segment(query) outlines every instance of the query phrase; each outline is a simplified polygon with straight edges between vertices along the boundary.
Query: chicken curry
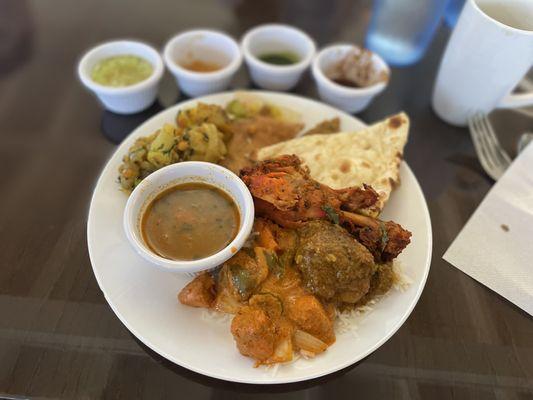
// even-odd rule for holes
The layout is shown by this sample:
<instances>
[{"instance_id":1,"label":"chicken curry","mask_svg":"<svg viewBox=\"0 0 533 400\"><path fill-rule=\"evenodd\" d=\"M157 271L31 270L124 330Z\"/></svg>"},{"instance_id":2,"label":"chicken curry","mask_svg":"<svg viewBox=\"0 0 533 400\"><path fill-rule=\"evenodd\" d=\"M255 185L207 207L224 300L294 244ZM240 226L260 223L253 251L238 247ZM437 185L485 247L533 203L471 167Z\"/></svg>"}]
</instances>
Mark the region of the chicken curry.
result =
<instances>
[{"instance_id":1,"label":"chicken curry","mask_svg":"<svg viewBox=\"0 0 533 400\"><path fill-rule=\"evenodd\" d=\"M281 156L276 159L264 161L241 171L241 176L252 194L256 208L256 219L253 232L246 245L230 259L216 272L199 275L179 292L178 300L185 305L207 308L234 315L231 325L231 331L241 354L253 358L258 365L291 361L296 352L308 357L321 353L335 342L334 322L337 310L352 309L365 304L375 296L386 293L392 286L394 279L392 261L410 242L410 232L391 221L384 221L364 215L363 210L377 202L377 195L370 186L334 190L313 180L296 156Z\"/></svg>"}]
</instances>

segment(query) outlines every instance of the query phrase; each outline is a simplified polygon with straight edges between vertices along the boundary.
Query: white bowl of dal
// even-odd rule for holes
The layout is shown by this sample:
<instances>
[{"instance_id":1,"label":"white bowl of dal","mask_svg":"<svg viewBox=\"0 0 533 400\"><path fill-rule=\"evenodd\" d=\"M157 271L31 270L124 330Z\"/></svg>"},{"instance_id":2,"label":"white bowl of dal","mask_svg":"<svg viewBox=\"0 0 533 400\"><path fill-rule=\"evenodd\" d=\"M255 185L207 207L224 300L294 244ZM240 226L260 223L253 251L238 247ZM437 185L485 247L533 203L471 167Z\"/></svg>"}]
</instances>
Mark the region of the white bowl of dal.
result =
<instances>
[{"instance_id":1,"label":"white bowl of dal","mask_svg":"<svg viewBox=\"0 0 533 400\"><path fill-rule=\"evenodd\" d=\"M229 170L213 163L191 161L173 164L160 169L151 174L139 183L130 195L126 204L123 217L124 229L129 242L139 255L155 266L161 269L178 273L192 275L211 270L219 266L235 254L244 244L251 232L254 221L254 205L252 197L247 187L239 177ZM236 234L228 244L214 253L198 259L171 259L158 254L146 241L147 234L143 234L143 217L152 203L163 193L175 186L190 183L204 184L220 190L232 201L238 210L239 218ZM206 233L200 240L206 244L214 239L212 235ZM196 222L191 229L196 229L202 224L206 224L205 219L198 218ZM217 221L208 221L213 224ZM178 217L176 223L180 223Z\"/></svg>"}]
</instances>

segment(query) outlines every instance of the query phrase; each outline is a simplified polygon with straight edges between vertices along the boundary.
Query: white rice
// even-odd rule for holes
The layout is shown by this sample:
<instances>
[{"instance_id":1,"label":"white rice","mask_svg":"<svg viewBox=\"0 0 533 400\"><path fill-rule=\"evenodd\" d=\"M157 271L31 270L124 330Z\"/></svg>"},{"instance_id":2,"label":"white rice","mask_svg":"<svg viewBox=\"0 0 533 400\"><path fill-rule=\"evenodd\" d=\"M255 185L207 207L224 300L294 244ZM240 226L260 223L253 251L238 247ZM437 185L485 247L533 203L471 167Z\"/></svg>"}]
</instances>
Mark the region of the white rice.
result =
<instances>
[{"instance_id":1,"label":"white rice","mask_svg":"<svg viewBox=\"0 0 533 400\"><path fill-rule=\"evenodd\" d=\"M220 324L229 325L231 322L233 315L209 309L203 308L201 314L201 318L203 321L210 322L214 322Z\"/></svg>"},{"instance_id":2,"label":"white rice","mask_svg":"<svg viewBox=\"0 0 533 400\"><path fill-rule=\"evenodd\" d=\"M265 366L265 369L269 372L271 377L275 377L276 376L280 366L280 363L277 363L273 364ZM292 362L295 360L291 361Z\"/></svg>"},{"instance_id":3,"label":"white rice","mask_svg":"<svg viewBox=\"0 0 533 400\"><path fill-rule=\"evenodd\" d=\"M403 292L409 288L413 281L408 275L403 272L403 267L399 261L394 261L393 264L394 282L393 287L395 290Z\"/></svg>"}]
</instances>

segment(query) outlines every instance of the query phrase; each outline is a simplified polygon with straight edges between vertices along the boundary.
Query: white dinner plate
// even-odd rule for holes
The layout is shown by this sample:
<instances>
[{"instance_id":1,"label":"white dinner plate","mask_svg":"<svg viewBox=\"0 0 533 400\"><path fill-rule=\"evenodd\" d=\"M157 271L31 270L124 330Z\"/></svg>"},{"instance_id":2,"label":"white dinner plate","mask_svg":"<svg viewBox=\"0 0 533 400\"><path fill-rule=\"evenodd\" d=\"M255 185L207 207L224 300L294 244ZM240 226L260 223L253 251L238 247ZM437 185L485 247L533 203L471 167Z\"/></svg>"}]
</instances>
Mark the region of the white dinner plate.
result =
<instances>
[{"instance_id":1,"label":"white dinner plate","mask_svg":"<svg viewBox=\"0 0 533 400\"><path fill-rule=\"evenodd\" d=\"M198 101L223 105L233 98L234 93L221 93L183 102L159 113L134 130L117 149L103 170L94 190L87 225L88 247L93 270L99 285L112 309L125 326L148 347L174 363L201 374L230 381L263 384L286 383L316 378L344 368L362 359L378 348L397 331L412 311L423 289L430 267L432 244L431 224L426 202L417 180L407 164L403 162L400 170L401 184L393 193L381 217L387 220L394 220L412 232L412 242L398 258L405 273L412 281L405 291L392 290L368 312L354 318L357 329L356 336L351 330L337 335L337 341L322 354L311 360L300 359L292 363L275 368L253 367L254 362L238 352L229 329L229 322L205 318L204 310L181 305L177 300L176 295L191 278L156 269L136 253L127 241L122 222L127 195L120 191L117 181L118 169L123 156L138 137L151 134L167 122L174 122L178 109L193 107ZM300 112L307 128L326 118L340 117L342 131L361 129L366 125L353 117L322 103L293 95L261 91L255 92L268 101Z\"/></svg>"}]
</instances>

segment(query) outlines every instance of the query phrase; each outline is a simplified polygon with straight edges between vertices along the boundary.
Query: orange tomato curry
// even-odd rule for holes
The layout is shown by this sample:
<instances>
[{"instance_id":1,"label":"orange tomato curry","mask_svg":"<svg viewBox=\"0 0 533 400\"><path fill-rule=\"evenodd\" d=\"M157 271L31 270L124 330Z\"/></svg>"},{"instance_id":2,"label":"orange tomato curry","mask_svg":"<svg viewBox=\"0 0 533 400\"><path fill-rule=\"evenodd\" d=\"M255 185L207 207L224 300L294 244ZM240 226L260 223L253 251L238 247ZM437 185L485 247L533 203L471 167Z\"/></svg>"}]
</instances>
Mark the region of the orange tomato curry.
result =
<instances>
[{"instance_id":1,"label":"orange tomato curry","mask_svg":"<svg viewBox=\"0 0 533 400\"><path fill-rule=\"evenodd\" d=\"M310 358L324 351L335 342L334 324L336 309L352 309L389 290L392 285L392 263L378 265L373 263L371 254L340 227L325 221L311 222L299 230L283 228L266 219L256 218L253 233L244 247L225 263L217 273L205 273L198 276L181 290L178 296L180 303L190 306L207 308L235 315L230 328L240 353L256 360L256 366L291 361L296 352ZM310 241L305 233L313 230ZM348 283L348 290L343 289L343 283ZM306 265L311 269L311 273L306 273ZM326 268L315 265L317 261ZM356 260L355 256L366 260Z\"/></svg>"},{"instance_id":2,"label":"orange tomato curry","mask_svg":"<svg viewBox=\"0 0 533 400\"><path fill-rule=\"evenodd\" d=\"M234 314L231 330L241 353L256 360L256 365L290 361L297 350L305 354L312 355L320 353L335 341L333 326L335 311L333 305L325 305L303 288L300 274L292 265L297 237L294 231L282 229L266 220L256 219L254 229L255 233L248 244L223 265L216 278L206 273L199 276L185 287L179 294L179 300L183 303L191 306L211 308L222 312Z\"/></svg>"}]
</instances>

